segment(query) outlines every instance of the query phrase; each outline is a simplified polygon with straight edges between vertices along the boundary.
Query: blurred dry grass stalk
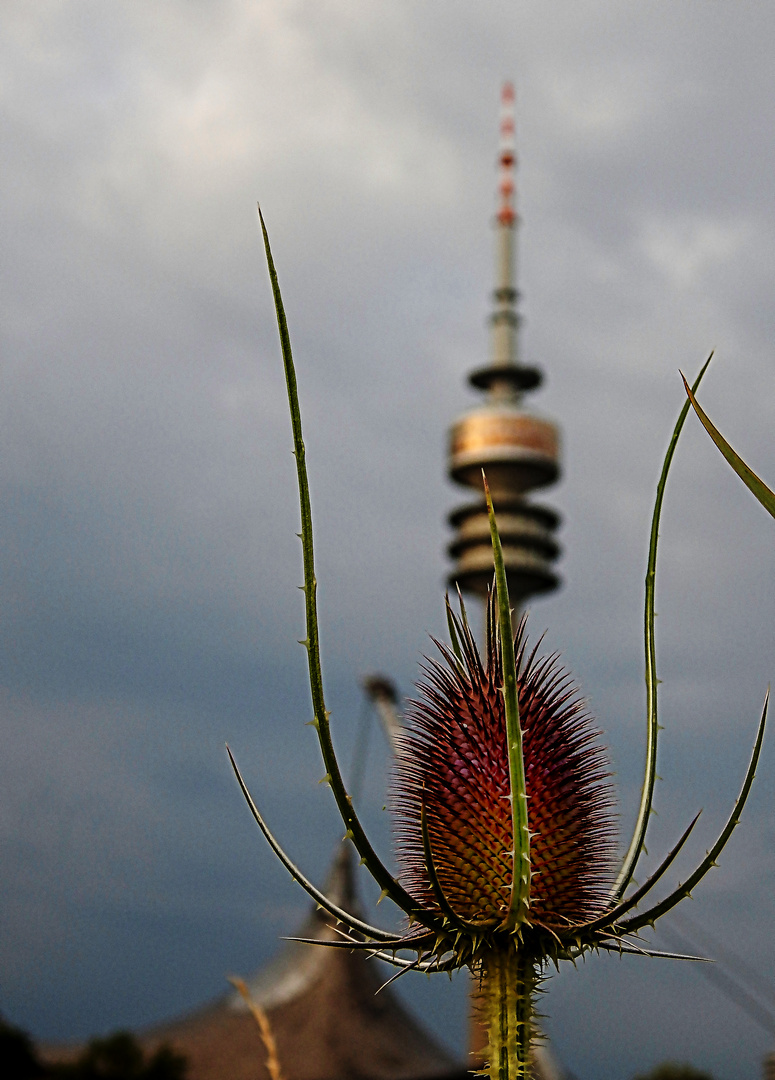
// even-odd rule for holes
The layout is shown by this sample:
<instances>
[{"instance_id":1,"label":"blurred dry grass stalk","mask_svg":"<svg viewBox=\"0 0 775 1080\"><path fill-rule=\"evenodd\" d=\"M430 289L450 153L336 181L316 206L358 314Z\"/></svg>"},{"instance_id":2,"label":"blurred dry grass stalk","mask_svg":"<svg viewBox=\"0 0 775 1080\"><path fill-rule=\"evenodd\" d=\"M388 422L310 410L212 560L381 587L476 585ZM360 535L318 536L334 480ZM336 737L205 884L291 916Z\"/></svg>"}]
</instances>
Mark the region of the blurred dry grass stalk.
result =
<instances>
[{"instance_id":1,"label":"blurred dry grass stalk","mask_svg":"<svg viewBox=\"0 0 775 1080\"><path fill-rule=\"evenodd\" d=\"M238 991L257 1022L261 1038L267 1053L266 1064L271 1080L283 1080L276 1044L266 1012L253 1001L246 983L240 977L232 976L228 980Z\"/></svg>"}]
</instances>

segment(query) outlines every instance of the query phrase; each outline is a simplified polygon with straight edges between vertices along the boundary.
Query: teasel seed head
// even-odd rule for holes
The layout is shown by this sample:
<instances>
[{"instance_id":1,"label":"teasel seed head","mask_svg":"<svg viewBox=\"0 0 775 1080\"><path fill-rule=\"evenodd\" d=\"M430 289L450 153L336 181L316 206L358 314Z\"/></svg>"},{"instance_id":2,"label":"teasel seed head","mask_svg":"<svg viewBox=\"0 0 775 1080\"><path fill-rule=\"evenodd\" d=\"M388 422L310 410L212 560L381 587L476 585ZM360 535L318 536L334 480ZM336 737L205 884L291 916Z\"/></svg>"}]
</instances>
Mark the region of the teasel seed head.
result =
<instances>
[{"instance_id":1,"label":"teasel seed head","mask_svg":"<svg viewBox=\"0 0 775 1080\"><path fill-rule=\"evenodd\" d=\"M403 886L427 908L440 910L428 870L421 823L423 814L438 884L454 912L464 922L491 926L505 919L512 885L512 829L501 651L493 598L489 601L485 655L483 661L464 616L455 620L460 655L437 642L442 659L427 661L418 699L409 703L408 725L396 763L392 801L396 816L397 848ZM608 763L597 740L599 735L570 676L562 669L555 654L539 659L535 649L528 654L524 618L516 634L515 650L528 808L531 872L528 923L558 933L598 917L606 907L614 871L615 831Z\"/></svg>"}]
</instances>

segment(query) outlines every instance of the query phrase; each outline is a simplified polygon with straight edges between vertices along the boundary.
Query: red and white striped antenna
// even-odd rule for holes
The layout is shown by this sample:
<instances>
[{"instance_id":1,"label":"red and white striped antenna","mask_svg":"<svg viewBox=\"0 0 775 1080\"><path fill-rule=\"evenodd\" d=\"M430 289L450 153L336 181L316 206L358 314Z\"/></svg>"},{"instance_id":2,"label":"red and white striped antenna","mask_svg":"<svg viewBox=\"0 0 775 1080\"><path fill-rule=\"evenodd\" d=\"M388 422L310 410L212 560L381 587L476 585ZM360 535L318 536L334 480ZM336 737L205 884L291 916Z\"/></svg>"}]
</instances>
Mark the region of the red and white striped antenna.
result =
<instances>
[{"instance_id":1,"label":"red and white striped antenna","mask_svg":"<svg viewBox=\"0 0 775 1080\"><path fill-rule=\"evenodd\" d=\"M499 206L497 217L499 223L509 226L514 225L517 217L515 207L515 176L516 158L515 135L515 93L513 83L508 81L503 84L501 94L499 164Z\"/></svg>"}]
</instances>

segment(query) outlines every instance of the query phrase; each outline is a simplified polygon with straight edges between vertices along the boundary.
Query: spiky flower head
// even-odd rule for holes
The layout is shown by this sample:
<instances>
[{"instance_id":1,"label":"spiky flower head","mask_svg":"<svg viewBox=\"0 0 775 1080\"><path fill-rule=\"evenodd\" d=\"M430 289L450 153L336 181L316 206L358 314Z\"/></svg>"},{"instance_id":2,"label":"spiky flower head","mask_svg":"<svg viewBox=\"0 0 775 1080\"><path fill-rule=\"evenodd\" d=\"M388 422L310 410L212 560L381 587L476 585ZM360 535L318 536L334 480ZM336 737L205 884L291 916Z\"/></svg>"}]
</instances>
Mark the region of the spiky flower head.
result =
<instances>
[{"instance_id":1,"label":"spiky flower head","mask_svg":"<svg viewBox=\"0 0 775 1080\"><path fill-rule=\"evenodd\" d=\"M421 824L423 815L439 886L455 914L466 923L493 925L505 920L511 892L513 835L501 648L493 598L488 605L486 648L483 660L465 618L455 621L459 654L436 642L442 659L427 661L418 700L411 702L407 714L408 726L396 764L393 801L397 820L398 856L405 888L427 908L439 910L428 868ZM570 676L561 667L556 654L538 658L537 647L528 653L524 618L516 634L515 651L520 721L522 727L530 843L531 878L527 922L558 933L596 918L607 904L613 877L614 829L608 763L597 740L599 735Z\"/></svg>"}]
</instances>

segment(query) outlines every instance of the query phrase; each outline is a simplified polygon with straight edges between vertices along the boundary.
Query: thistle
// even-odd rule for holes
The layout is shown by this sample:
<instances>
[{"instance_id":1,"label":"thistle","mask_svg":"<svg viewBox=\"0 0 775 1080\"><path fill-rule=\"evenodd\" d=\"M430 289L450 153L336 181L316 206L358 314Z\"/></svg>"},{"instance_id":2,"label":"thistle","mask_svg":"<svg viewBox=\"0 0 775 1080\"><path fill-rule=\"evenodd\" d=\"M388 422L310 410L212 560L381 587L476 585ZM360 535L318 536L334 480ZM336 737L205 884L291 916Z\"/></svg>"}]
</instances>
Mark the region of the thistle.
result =
<instances>
[{"instance_id":1,"label":"thistle","mask_svg":"<svg viewBox=\"0 0 775 1080\"><path fill-rule=\"evenodd\" d=\"M694 960L703 958L654 951L639 933L685 898L715 863L741 816L759 759L767 711L765 701L748 770L739 795L719 837L687 880L646 910L638 910L676 858L699 819L697 814L651 876L633 889L634 872L644 849L655 781L658 731L654 604L658 528L667 476L690 402L683 406L669 445L658 484L650 535L645 604L647 739L645 775L633 837L617 873L614 869L612 802L606 763L595 730L571 682L553 656L539 659L537 649L527 652L524 621L513 636L505 568L492 503L485 479L496 579L489 599L484 659L480 656L461 601L459 616L447 605L450 645L438 645L441 659L429 662L397 756L392 801L397 820L400 874L396 877L377 856L355 811L334 752L322 687L310 499L294 367L286 320L266 229L260 217L285 367L300 495L308 665L314 720L326 774L349 839L382 892L404 912L408 923L400 935L368 924L334 904L292 863L264 822L229 751L236 776L260 830L290 873L343 930L331 947L363 949L403 971L442 972L467 966L480 981L488 1034L488 1072L492 1080L520 1080L528 1074L535 992L546 967L597 950ZM707 367L707 362L694 384L695 392Z\"/></svg>"}]
</instances>

